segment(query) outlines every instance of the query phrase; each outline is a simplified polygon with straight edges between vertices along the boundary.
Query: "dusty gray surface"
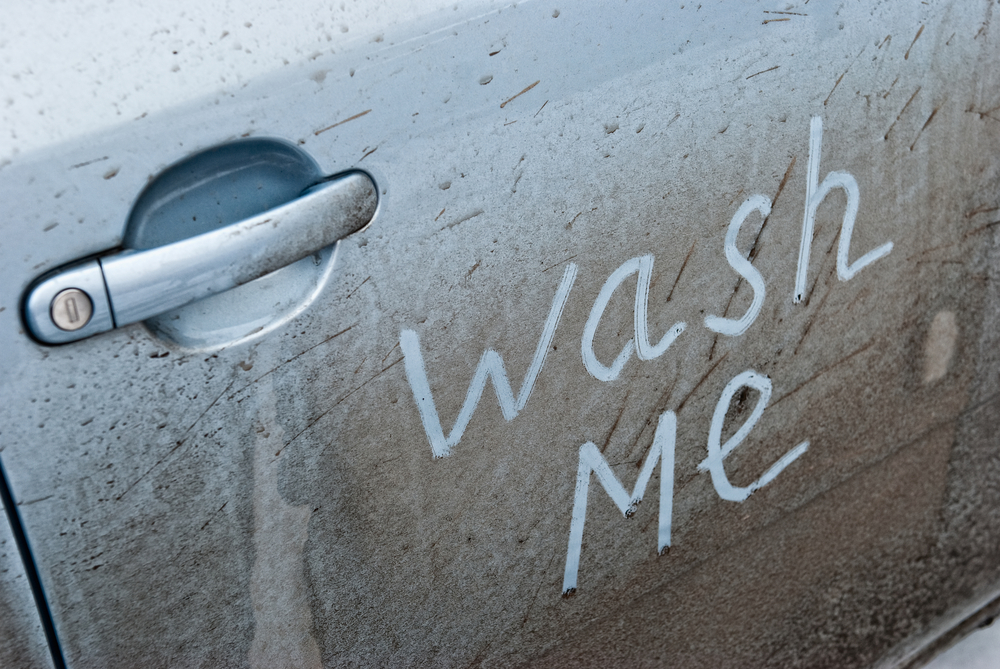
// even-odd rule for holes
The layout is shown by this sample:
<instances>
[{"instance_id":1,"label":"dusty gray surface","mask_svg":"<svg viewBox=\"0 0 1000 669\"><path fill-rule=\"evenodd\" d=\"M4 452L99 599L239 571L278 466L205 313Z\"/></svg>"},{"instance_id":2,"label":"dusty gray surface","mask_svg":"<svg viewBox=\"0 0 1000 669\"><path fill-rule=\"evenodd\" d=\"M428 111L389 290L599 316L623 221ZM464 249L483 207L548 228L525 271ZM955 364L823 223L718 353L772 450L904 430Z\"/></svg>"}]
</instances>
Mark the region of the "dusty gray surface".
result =
<instances>
[{"instance_id":1,"label":"dusty gray surface","mask_svg":"<svg viewBox=\"0 0 1000 669\"><path fill-rule=\"evenodd\" d=\"M52 666L50 655L20 557L5 514L0 505L0 667L48 668Z\"/></svg>"},{"instance_id":2,"label":"dusty gray surface","mask_svg":"<svg viewBox=\"0 0 1000 669\"><path fill-rule=\"evenodd\" d=\"M2 342L17 353L2 362L23 393L6 411L4 461L21 499L52 497L24 508L68 655L73 666L635 666L860 667L893 662L902 649L937 634L944 615L1000 585L1000 472L995 425L1000 414L998 252L997 36L992 2L910 3L699 10L646 8L596 17L525 4L410 44L374 43L367 52L326 55L329 77L246 89L227 113L209 102L188 111L189 146L177 147L175 126L127 126L106 145L123 156L120 177L66 170L95 152L89 144L8 165L0 175L2 193L75 185L27 223L26 244L54 214L100 235L94 250L115 245L134 193L164 163L246 130L296 139L329 171L357 166L370 170L383 191L375 223L342 245L333 277L308 311L264 336L213 351L183 350L134 327L54 350L29 343L11 314L24 281L80 252L69 233L52 236L48 254L4 271ZM662 357L629 360L615 381L599 381L585 368L580 340L601 286L623 262L653 254L648 328L654 343L679 320L688 326ZM659 465L634 517L626 521L592 475L576 593L561 596L581 444L592 441L630 492L663 411L677 413L671 549L657 556ZM415 332L445 436L454 425L483 351L497 350L516 396L568 263L578 271L528 402L508 421L489 382L460 441L435 460L399 343L403 331ZM748 369L770 378L774 394L750 435L724 462L733 485L747 486L798 443L810 449L743 503L721 500L702 463L715 407L727 382ZM819 182L835 169L852 174L861 194L849 261L892 240L893 250L842 282L835 264L845 196L837 189L819 205L804 301L792 302L805 204L811 118L824 121ZM774 203L769 217L748 216L736 244L762 276L767 293L754 324L741 336L717 335L703 325L706 314L739 318L755 294L726 261L723 240L740 203L759 193ZM634 335L634 277L616 291L594 337L596 358L607 365ZM723 440L746 420L759 395L749 391L729 405ZM446 65L466 47L483 50L482 63ZM314 133L367 108L373 112L328 132ZM276 88L284 96L274 109L259 100ZM344 73L367 53L374 64Z\"/></svg>"}]
</instances>

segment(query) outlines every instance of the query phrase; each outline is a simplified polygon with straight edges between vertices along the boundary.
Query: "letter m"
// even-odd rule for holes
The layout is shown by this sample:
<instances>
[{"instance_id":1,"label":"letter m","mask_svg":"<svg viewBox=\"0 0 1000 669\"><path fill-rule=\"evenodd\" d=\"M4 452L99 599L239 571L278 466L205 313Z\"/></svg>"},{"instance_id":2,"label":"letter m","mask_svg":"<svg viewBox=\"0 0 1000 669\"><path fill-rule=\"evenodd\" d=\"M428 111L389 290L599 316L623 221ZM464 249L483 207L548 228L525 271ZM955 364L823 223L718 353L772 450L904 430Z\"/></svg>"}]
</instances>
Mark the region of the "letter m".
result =
<instances>
[{"instance_id":1,"label":"letter m","mask_svg":"<svg viewBox=\"0 0 1000 669\"><path fill-rule=\"evenodd\" d=\"M661 555L670 545L676 428L676 418L673 412L667 411L660 416L652 445L643 464L631 496L615 476L598 448L591 442L584 443L579 450L579 460L568 548L562 590L564 595L572 595L576 590L591 473L596 474L598 480L624 516L630 519L641 501L657 461L661 461L658 549Z\"/></svg>"}]
</instances>

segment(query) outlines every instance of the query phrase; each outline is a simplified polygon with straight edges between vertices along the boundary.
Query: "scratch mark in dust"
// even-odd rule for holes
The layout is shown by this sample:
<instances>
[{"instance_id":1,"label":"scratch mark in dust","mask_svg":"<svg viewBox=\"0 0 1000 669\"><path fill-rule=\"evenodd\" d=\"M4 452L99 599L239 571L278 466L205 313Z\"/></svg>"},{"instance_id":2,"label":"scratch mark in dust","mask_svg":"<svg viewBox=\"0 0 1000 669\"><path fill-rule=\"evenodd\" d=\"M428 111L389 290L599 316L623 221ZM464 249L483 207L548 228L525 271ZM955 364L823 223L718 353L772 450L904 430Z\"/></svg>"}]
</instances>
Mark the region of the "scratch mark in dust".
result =
<instances>
[{"instance_id":1,"label":"scratch mark in dust","mask_svg":"<svg viewBox=\"0 0 1000 669\"><path fill-rule=\"evenodd\" d=\"M603 454L607 448L614 432L618 426L627 404L628 396L629 398L630 387L628 388L623 399L621 408L608 434L604 443L599 451Z\"/></svg>"},{"instance_id":2,"label":"scratch mark in dust","mask_svg":"<svg viewBox=\"0 0 1000 669\"><path fill-rule=\"evenodd\" d=\"M87 166L95 163L104 161L109 159L108 155L100 158L94 159L84 162L72 165L69 169L75 169Z\"/></svg>"},{"instance_id":3,"label":"scratch mark in dust","mask_svg":"<svg viewBox=\"0 0 1000 669\"><path fill-rule=\"evenodd\" d=\"M484 213L484 210L478 209L444 226L441 230L452 228L460 224L479 216Z\"/></svg>"},{"instance_id":4,"label":"scratch mark in dust","mask_svg":"<svg viewBox=\"0 0 1000 669\"><path fill-rule=\"evenodd\" d=\"M641 533L645 533L653 523L658 521L658 516L652 516L640 530ZM665 555L669 553L670 547L668 546L663 549L661 555Z\"/></svg>"},{"instance_id":5,"label":"scratch mark in dust","mask_svg":"<svg viewBox=\"0 0 1000 669\"><path fill-rule=\"evenodd\" d=\"M820 282L821 277L818 273L812 286L808 291L803 302L802 301L803 307L808 307L811 301L812 296L815 294L816 289ZM832 239L827 251L824 255L824 259L830 255L838 240L838 236L835 235ZM836 264L835 263L830 266L830 268L824 280L824 285L826 285L836 268Z\"/></svg>"},{"instance_id":6,"label":"scratch mark in dust","mask_svg":"<svg viewBox=\"0 0 1000 669\"><path fill-rule=\"evenodd\" d=\"M522 172L517 175L517 176L511 188L511 193L516 193L516 189L517 185L523 176L523 172Z\"/></svg>"},{"instance_id":7,"label":"scratch mark in dust","mask_svg":"<svg viewBox=\"0 0 1000 669\"><path fill-rule=\"evenodd\" d=\"M373 470L377 470L380 466L394 462L399 460L403 457L403 453L393 458L386 459L379 462L374 465Z\"/></svg>"},{"instance_id":8,"label":"scratch mark in dust","mask_svg":"<svg viewBox=\"0 0 1000 669\"><path fill-rule=\"evenodd\" d=\"M904 60L908 60L908 58L913 47L921 35L923 31L925 26L921 25L914 38L910 46L907 50L904 56Z\"/></svg>"},{"instance_id":9,"label":"scratch mark in dust","mask_svg":"<svg viewBox=\"0 0 1000 669\"><path fill-rule=\"evenodd\" d=\"M369 109L343 120L321 129L314 132L314 135L317 136L320 134L336 127L343 124L362 117L366 115L372 111L372 109Z\"/></svg>"},{"instance_id":10,"label":"scratch mark in dust","mask_svg":"<svg viewBox=\"0 0 1000 669\"><path fill-rule=\"evenodd\" d=\"M890 43L891 43L891 34L890 34L885 37L883 41L879 44L878 48L880 51L882 47Z\"/></svg>"},{"instance_id":11,"label":"scratch mark in dust","mask_svg":"<svg viewBox=\"0 0 1000 669\"><path fill-rule=\"evenodd\" d=\"M584 212L578 212L573 218L570 222L566 224L565 229L569 230L570 229L571 229L573 224L579 217Z\"/></svg>"},{"instance_id":12,"label":"scratch mark in dust","mask_svg":"<svg viewBox=\"0 0 1000 669\"><path fill-rule=\"evenodd\" d=\"M943 249L952 247L961 242L951 241L946 243L937 245L923 250L916 254L907 257L908 262L932 252ZM971 233L966 233L966 237Z\"/></svg>"},{"instance_id":13,"label":"scratch mark in dust","mask_svg":"<svg viewBox=\"0 0 1000 669\"><path fill-rule=\"evenodd\" d=\"M892 83L885 93L882 95L883 99L887 99L887 98L898 81L899 80L899 76L897 74L897 76Z\"/></svg>"},{"instance_id":14,"label":"scratch mark in dust","mask_svg":"<svg viewBox=\"0 0 1000 669\"><path fill-rule=\"evenodd\" d=\"M376 151L378 147L376 145L376 147L365 153L364 154L359 160L359 162Z\"/></svg>"},{"instance_id":15,"label":"scratch mark in dust","mask_svg":"<svg viewBox=\"0 0 1000 669\"><path fill-rule=\"evenodd\" d=\"M228 503L228 499L202 526L200 529L204 530L211 522L225 507Z\"/></svg>"},{"instance_id":16,"label":"scratch mark in dust","mask_svg":"<svg viewBox=\"0 0 1000 669\"><path fill-rule=\"evenodd\" d=\"M772 11L764 10L764 13L769 14L781 15L800 16L804 17L809 15L808 14L786 11Z\"/></svg>"},{"instance_id":17,"label":"scratch mark in dust","mask_svg":"<svg viewBox=\"0 0 1000 669\"><path fill-rule=\"evenodd\" d=\"M827 97L824 101L822 105L826 106L828 102L846 74L862 54L866 48L863 47L844 71L837 80L834 85Z\"/></svg>"},{"instance_id":18,"label":"scratch mark in dust","mask_svg":"<svg viewBox=\"0 0 1000 669\"><path fill-rule=\"evenodd\" d=\"M865 298L870 294L870 290L863 290L865 289L859 291L847 306L846 308L839 310L842 312L850 312L854 306L860 299Z\"/></svg>"},{"instance_id":19,"label":"scratch mark in dust","mask_svg":"<svg viewBox=\"0 0 1000 669\"><path fill-rule=\"evenodd\" d=\"M756 258L759 253L761 236L769 220L770 215L763 220L761 227L755 237L754 242L748 254L748 259L752 261ZM742 275L738 282L737 287L739 286L739 283L743 281ZM784 182L781 183L779 187L783 186Z\"/></svg>"},{"instance_id":20,"label":"scratch mark in dust","mask_svg":"<svg viewBox=\"0 0 1000 669\"><path fill-rule=\"evenodd\" d=\"M679 413L680 410L718 366L724 361L728 354L728 352L721 356L718 360L695 385L681 401L678 405L675 413Z\"/></svg>"},{"instance_id":21,"label":"scratch mark in dust","mask_svg":"<svg viewBox=\"0 0 1000 669\"><path fill-rule=\"evenodd\" d=\"M708 359L710 362L714 356L714 352L717 345L718 339L718 334L715 334L712 345L709 352ZM735 291L730 297L729 303L727 303L726 311L728 311L729 306L731 303L733 295L735 295Z\"/></svg>"},{"instance_id":22,"label":"scratch mark in dust","mask_svg":"<svg viewBox=\"0 0 1000 669\"><path fill-rule=\"evenodd\" d=\"M435 218L434 221L436 222L446 210L444 207Z\"/></svg>"},{"instance_id":23,"label":"scratch mark in dust","mask_svg":"<svg viewBox=\"0 0 1000 669\"><path fill-rule=\"evenodd\" d=\"M522 628L524 627L528 620L543 583L539 583L533 597L526 610L522 622ZM547 568L542 573L547 573L550 568L555 557L555 551L551 555Z\"/></svg>"},{"instance_id":24,"label":"scratch mark in dust","mask_svg":"<svg viewBox=\"0 0 1000 669\"><path fill-rule=\"evenodd\" d=\"M556 267L562 266L565 263L577 257L579 254L575 254L561 261L543 269L541 273L544 273Z\"/></svg>"},{"instance_id":25,"label":"scratch mark in dust","mask_svg":"<svg viewBox=\"0 0 1000 669\"><path fill-rule=\"evenodd\" d=\"M394 345L386 355L385 355L381 361L384 364L385 361L399 345L399 343L398 338Z\"/></svg>"},{"instance_id":26,"label":"scratch mark in dust","mask_svg":"<svg viewBox=\"0 0 1000 669\"><path fill-rule=\"evenodd\" d=\"M369 275L366 279L361 282L356 288L349 293L345 299L345 301L351 297L366 283L370 280L371 276Z\"/></svg>"},{"instance_id":27,"label":"scratch mark in dust","mask_svg":"<svg viewBox=\"0 0 1000 669\"><path fill-rule=\"evenodd\" d=\"M338 405L363 388L378 377L396 365L404 360L404 356L401 357L340 398L329 408L313 419L300 431L291 438L275 455L279 454L300 436L307 431L320 420L334 410ZM326 446L329 447L334 442L331 442Z\"/></svg>"},{"instance_id":28,"label":"scratch mark in dust","mask_svg":"<svg viewBox=\"0 0 1000 669\"><path fill-rule=\"evenodd\" d=\"M775 66L753 74L746 77L747 80L754 77L764 73L770 72L780 68L780 64Z\"/></svg>"},{"instance_id":29,"label":"scratch mark in dust","mask_svg":"<svg viewBox=\"0 0 1000 669\"><path fill-rule=\"evenodd\" d=\"M912 102L923 87L919 86L917 88L908 100L886 132L883 138L884 141L888 139L889 135L908 107Z\"/></svg>"},{"instance_id":30,"label":"scratch mark in dust","mask_svg":"<svg viewBox=\"0 0 1000 669\"><path fill-rule=\"evenodd\" d=\"M965 213L965 218L971 218L977 215L984 213L991 213L1000 210L1000 206L983 205L983 206L977 208Z\"/></svg>"},{"instance_id":31,"label":"scratch mark in dust","mask_svg":"<svg viewBox=\"0 0 1000 669\"><path fill-rule=\"evenodd\" d=\"M964 238L966 238L987 229L989 229L999 224L1000 224L1000 219L986 224L973 229L965 233Z\"/></svg>"},{"instance_id":32,"label":"scratch mark in dust","mask_svg":"<svg viewBox=\"0 0 1000 669\"><path fill-rule=\"evenodd\" d=\"M505 106L509 103L521 95L531 90L541 82L538 79L537 81L529 85L521 91L513 96L509 98L499 105L502 110Z\"/></svg>"},{"instance_id":33,"label":"scratch mark in dust","mask_svg":"<svg viewBox=\"0 0 1000 669\"><path fill-rule=\"evenodd\" d=\"M984 118L988 118L992 120L1000 122L1000 120L993 116L992 114L997 111L1000 107L995 107L985 111L977 110L970 106L966 111L966 113L972 113L977 114L980 118L981 121Z\"/></svg>"},{"instance_id":34,"label":"scratch mark in dust","mask_svg":"<svg viewBox=\"0 0 1000 669\"><path fill-rule=\"evenodd\" d=\"M826 106L830 98L843 79L847 72L845 69L845 72L841 74L836 81L833 87L825 100L824 99L823 105Z\"/></svg>"},{"instance_id":35,"label":"scratch mark in dust","mask_svg":"<svg viewBox=\"0 0 1000 669\"><path fill-rule=\"evenodd\" d=\"M493 643L492 638L473 659L464 669L470 669L473 667L482 666L484 660Z\"/></svg>"},{"instance_id":36,"label":"scratch mark in dust","mask_svg":"<svg viewBox=\"0 0 1000 669\"><path fill-rule=\"evenodd\" d=\"M780 182L774 198L772 200L772 213L789 179L797 160L797 156L792 156L791 160ZM761 234L769 219L771 214L768 214L768 216L764 221L761 228L758 232L753 245L748 256L751 261L757 257L758 242Z\"/></svg>"},{"instance_id":37,"label":"scratch mark in dust","mask_svg":"<svg viewBox=\"0 0 1000 669\"><path fill-rule=\"evenodd\" d=\"M912 151L923 132L928 126L932 121L940 108L938 105L932 112L921 128L913 142L910 147L910 151Z\"/></svg>"},{"instance_id":38,"label":"scratch mark in dust","mask_svg":"<svg viewBox=\"0 0 1000 669\"><path fill-rule=\"evenodd\" d=\"M661 415L666 409L677 387L675 374L674 379L667 384L664 391L653 405L652 409L647 413L655 417ZM647 419L642 425L636 435L630 448L626 452L630 454L635 453L636 448L646 431L650 426L657 427L657 421ZM642 457L639 460L635 461L636 467L641 467L642 461ZM649 448L647 447L643 449L644 452ZM687 397L683 400L687 401Z\"/></svg>"},{"instance_id":39,"label":"scratch mark in dust","mask_svg":"<svg viewBox=\"0 0 1000 669\"><path fill-rule=\"evenodd\" d=\"M50 499L55 496L52 494L39 498L21 502L17 502L17 506L26 506L34 504Z\"/></svg>"},{"instance_id":40,"label":"scratch mark in dust","mask_svg":"<svg viewBox=\"0 0 1000 669\"><path fill-rule=\"evenodd\" d=\"M227 399L231 400L237 395L247 388L257 383L272 373L284 366L294 361L303 355L341 335L352 329L358 323L355 323L340 331L324 339L318 343L305 349L301 352L279 364L275 367L268 371L230 395Z\"/></svg>"},{"instance_id":41,"label":"scratch mark in dust","mask_svg":"<svg viewBox=\"0 0 1000 669\"><path fill-rule=\"evenodd\" d=\"M665 301L670 302L672 295L687 264L692 254L698 240L694 241L685 258Z\"/></svg>"},{"instance_id":42,"label":"scratch mark in dust","mask_svg":"<svg viewBox=\"0 0 1000 669\"><path fill-rule=\"evenodd\" d=\"M364 365L367 360L367 355L356 368L353 374L356 375L361 369Z\"/></svg>"},{"instance_id":43,"label":"scratch mark in dust","mask_svg":"<svg viewBox=\"0 0 1000 669\"><path fill-rule=\"evenodd\" d=\"M774 401L770 406L772 408L780 402L794 394L813 381L828 372L874 346L877 340L873 340L836 362L823 368L811 376L791 391Z\"/></svg>"},{"instance_id":44,"label":"scratch mark in dust","mask_svg":"<svg viewBox=\"0 0 1000 669\"><path fill-rule=\"evenodd\" d=\"M768 19L763 21L762 24L765 25L775 22L782 22L789 21L792 19L788 18L779 18L775 19Z\"/></svg>"},{"instance_id":45,"label":"scratch mark in dust","mask_svg":"<svg viewBox=\"0 0 1000 669\"><path fill-rule=\"evenodd\" d=\"M963 260L949 260L945 259L943 260L921 260L916 262L915 265L932 264L936 264L941 265L946 264L963 265L967 262Z\"/></svg>"},{"instance_id":46,"label":"scratch mark in dust","mask_svg":"<svg viewBox=\"0 0 1000 669\"><path fill-rule=\"evenodd\" d=\"M730 200L729 202L729 206L732 206L735 201L745 192L745 188L744 187L740 187L740 188L736 193Z\"/></svg>"},{"instance_id":47,"label":"scratch mark in dust","mask_svg":"<svg viewBox=\"0 0 1000 669\"><path fill-rule=\"evenodd\" d=\"M547 104L548 100L547 99L535 114L534 114L533 118L537 116Z\"/></svg>"},{"instance_id":48,"label":"scratch mark in dust","mask_svg":"<svg viewBox=\"0 0 1000 669\"><path fill-rule=\"evenodd\" d=\"M136 485L186 443L187 435L200 421L219 401L229 390L235 382L235 379L225 388L191 424L184 432L174 446L161 458L121 493L115 497L115 501L120 501Z\"/></svg>"},{"instance_id":49,"label":"scratch mark in dust","mask_svg":"<svg viewBox=\"0 0 1000 669\"><path fill-rule=\"evenodd\" d=\"M831 291L827 290L824 294L817 308L816 312L811 319L810 319L793 352L793 356L797 354L799 349L811 330L811 328L822 312L825 302Z\"/></svg>"}]
</instances>

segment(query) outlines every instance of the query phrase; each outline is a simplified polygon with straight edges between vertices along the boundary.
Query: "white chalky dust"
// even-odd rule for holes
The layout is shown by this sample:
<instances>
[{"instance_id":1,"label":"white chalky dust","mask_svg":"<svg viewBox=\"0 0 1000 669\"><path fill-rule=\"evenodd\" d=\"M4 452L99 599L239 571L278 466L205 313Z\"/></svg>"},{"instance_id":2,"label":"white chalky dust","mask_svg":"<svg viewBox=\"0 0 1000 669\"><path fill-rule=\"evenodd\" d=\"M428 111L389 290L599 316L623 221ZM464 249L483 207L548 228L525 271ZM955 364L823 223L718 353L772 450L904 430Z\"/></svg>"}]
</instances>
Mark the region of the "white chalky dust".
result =
<instances>
[{"instance_id":1,"label":"white chalky dust","mask_svg":"<svg viewBox=\"0 0 1000 669\"><path fill-rule=\"evenodd\" d=\"M304 574L304 552L311 509L307 506L290 506L282 498L278 489L278 474L281 457L276 454L284 443L284 432L276 423L275 391L269 377L260 382L265 385L255 396L260 399L255 425L253 474L254 478L253 512L254 516L253 540L255 555L251 576L251 595L255 624L254 635L249 656L250 665L255 669L270 669L298 667L317 668L322 666L318 645L312 635L312 617Z\"/></svg>"}]
</instances>

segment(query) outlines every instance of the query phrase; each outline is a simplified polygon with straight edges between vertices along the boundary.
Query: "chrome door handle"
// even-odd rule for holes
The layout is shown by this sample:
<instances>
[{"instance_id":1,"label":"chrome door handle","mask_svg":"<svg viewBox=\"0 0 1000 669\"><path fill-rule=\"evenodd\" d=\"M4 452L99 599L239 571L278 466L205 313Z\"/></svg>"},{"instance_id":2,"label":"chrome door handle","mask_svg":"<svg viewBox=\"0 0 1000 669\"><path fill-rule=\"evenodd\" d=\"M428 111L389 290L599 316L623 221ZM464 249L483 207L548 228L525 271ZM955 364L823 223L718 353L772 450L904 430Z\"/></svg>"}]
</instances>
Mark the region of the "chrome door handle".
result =
<instances>
[{"instance_id":1,"label":"chrome door handle","mask_svg":"<svg viewBox=\"0 0 1000 669\"><path fill-rule=\"evenodd\" d=\"M139 251L128 250L61 269L44 277L31 288L24 303L25 320L34 337L47 344L65 343L156 316L189 303L246 283L305 257L366 226L373 217L378 201L376 186L364 173L355 172L312 186L295 200L225 227L156 248Z\"/></svg>"}]
</instances>

